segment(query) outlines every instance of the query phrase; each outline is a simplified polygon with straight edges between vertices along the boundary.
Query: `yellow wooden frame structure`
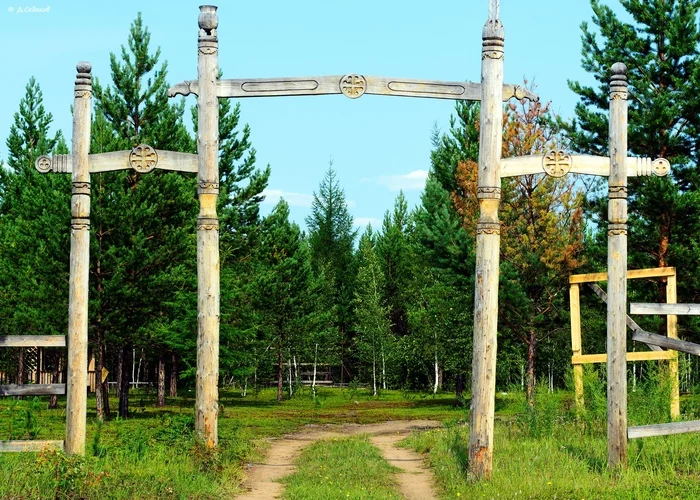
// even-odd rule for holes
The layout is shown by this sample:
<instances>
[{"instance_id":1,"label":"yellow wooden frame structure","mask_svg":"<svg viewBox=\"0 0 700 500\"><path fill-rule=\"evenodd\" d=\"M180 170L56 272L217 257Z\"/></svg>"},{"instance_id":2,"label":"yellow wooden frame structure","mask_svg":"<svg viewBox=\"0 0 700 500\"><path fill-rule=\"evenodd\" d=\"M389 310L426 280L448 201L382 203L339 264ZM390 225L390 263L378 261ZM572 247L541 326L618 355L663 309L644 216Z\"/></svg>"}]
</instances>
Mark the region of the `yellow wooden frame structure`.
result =
<instances>
[{"instance_id":1,"label":"yellow wooden frame structure","mask_svg":"<svg viewBox=\"0 0 700 500\"><path fill-rule=\"evenodd\" d=\"M582 341L580 307L580 284L607 281L607 273L591 273L569 276L570 290L570 305L573 373L576 404L578 408L582 408L584 404L583 383L583 364L606 363L608 354L582 354ZM678 354L676 350L659 351L627 352L625 358L629 361L667 360L669 365L669 374L671 382L671 392L670 413L673 418L678 417L680 413L679 395ZM667 303L672 304L677 303L677 292L676 268L672 267L627 270L627 279L654 278L666 278L666 291ZM667 315L667 337L677 339L677 315Z\"/></svg>"}]
</instances>

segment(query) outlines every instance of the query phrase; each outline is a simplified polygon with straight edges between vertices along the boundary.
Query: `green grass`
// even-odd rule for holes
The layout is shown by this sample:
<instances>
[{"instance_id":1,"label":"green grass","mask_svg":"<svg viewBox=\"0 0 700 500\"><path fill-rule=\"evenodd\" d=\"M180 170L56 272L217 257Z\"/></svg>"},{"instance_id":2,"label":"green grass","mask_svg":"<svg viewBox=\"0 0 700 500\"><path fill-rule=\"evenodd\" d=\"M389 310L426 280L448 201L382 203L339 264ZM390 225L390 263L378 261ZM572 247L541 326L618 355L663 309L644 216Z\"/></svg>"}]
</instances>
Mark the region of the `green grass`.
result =
<instances>
[{"instance_id":1,"label":"green grass","mask_svg":"<svg viewBox=\"0 0 700 500\"><path fill-rule=\"evenodd\" d=\"M522 393L497 393L494 478L490 483L471 484L466 477L468 454L467 409L454 406L454 396L385 391L376 399L366 390L320 388L315 398L306 389L292 399L277 403L273 389L242 397L235 391L221 391L220 450L211 453L197 445L193 430L194 392L185 392L162 409L154 408L154 394L136 393L131 399L132 414L128 420L115 419L100 425L94 416L94 398L89 403L86 458L47 453L0 454L0 498L230 498L239 492L245 462L261 460L267 438L297 430L307 424L369 423L405 419L434 419L446 423L446 428L410 437L407 445L427 454L446 498L525 498L700 498L700 435L691 434L630 441L628 469L611 473L606 468L605 404L593 395L606 389L601 385L587 397L588 410L577 417L573 408L573 394L563 391L550 395L540 392L536 412L528 411ZM63 439L65 432L65 407L48 411L46 401L0 399L0 439ZM640 386L629 397L629 423L634 425L667 421L667 388L652 379L648 387ZM681 399L683 421L700 417L700 398L693 396ZM364 459L344 446L365 446L352 440L331 454L352 465ZM364 464L358 485L367 487ZM360 499L368 496L353 493L348 482L346 491Z\"/></svg>"},{"instance_id":2,"label":"green grass","mask_svg":"<svg viewBox=\"0 0 700 500\"><path fill-rule=\"evenodd\" d=\"M179 398L168 400L165 408L155 409L153 393L134 393L130 401L132 413L129 419L115 419L100 425L94 414L94 399L89 400L87 435L87 456L83 459L66 457L61 454L0 454L0 498L53 498L57 497L94 498L230 498L237 492L243 477L242 463L260 460L265 448L265 438L292 432L307 424L371 423L392 420L429 418L444 421L460 419L466 410L454 406L454 397L449 394L436 396L385 390L379 398L373 398L367 390L320 388L314 398L308 390L301 390L295 398L277 403L275 390L271 389L242 398L237 391L221 391L219 428L220 450L214 455L197 446L193 431L194 392L185 392ZM65 409L61 401L58 410L48 410L45 399L23 400L0 399L0 439L63 439L65 434ZM113 409L118 401L111 399Z\"/></svg>"},{"instance_id":3,"label":"green grass","mask_svg":"<svg viewBox=\"0 0 700 500\"><path fill-rule=\"evenodd\" d=\"M397 489L394 474L398 469L388 464L381 456L378 450L370 444L367 438L361 436L349 438L320 441L306 448L297 462L298 470L284 481L287 486L284 492L284 498L293 499L321 500L336 499L366 499L389 500L402 498Z\"/></svg>"},{"instance_id":4,"label":"green grass","mask_svg":"<svg viewBox=\"0 0 700 500\"><path fill-rule=\"evenodd\" d=\"M468 427L462 422L445 428L412 435L402 444L418 452L428 454L430 464L436 476L443 498L514 498L537 499L541 498L594 499L602 498L629 499L700 498L700 435L692 434L629 441L628 469L609 472L607 465L606 427L603 414L602 419L589 415L585 418L577 418L573 411L570 393L561 392L550 395L538 393L539 410L528 412L522 393L509 395L508 409L521 408L516 418L497 416L495 430L493 480L486 482L474 483L468 479ZM667 399L654 401L636 395L630 398L630 413L634 420L642 422L663 413L661 407L668 407ZM690 409L691 401L686 398L684 406ZM689 419L695 416L686 414L684 418Z\"/></svg>"}]
</instances>

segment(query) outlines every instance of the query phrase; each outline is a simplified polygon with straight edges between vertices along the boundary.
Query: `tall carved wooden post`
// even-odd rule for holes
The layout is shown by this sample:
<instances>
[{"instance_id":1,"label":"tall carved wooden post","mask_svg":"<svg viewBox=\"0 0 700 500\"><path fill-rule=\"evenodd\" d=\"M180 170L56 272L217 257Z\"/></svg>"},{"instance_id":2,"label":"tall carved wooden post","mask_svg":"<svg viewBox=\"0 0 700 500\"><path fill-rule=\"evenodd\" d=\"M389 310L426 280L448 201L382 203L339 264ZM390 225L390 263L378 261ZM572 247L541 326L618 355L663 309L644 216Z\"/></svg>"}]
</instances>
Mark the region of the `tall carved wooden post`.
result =
<instances>
[{"instance_id":1,"label":"tall carved wooden post","mask_svg":"<svg viewBox=\"0 0 700 500\"><path fill-rule=\"evenodd\" d=\"M77 66L77 74L74 91L72 171L71 230L69 301L68 345L66 430L65 451L69 454L85 454L87 396L88 312L90 210L90 181L88 156L90 144L91 110L92 87L91 82L91 64L81 61Z\"/></svg>"},{"instance_id":2,"label":"tall carved wooden post","mask_svg":"<svg viewBox=\"0 0 700 500\"><path fill-rule=\"evenodd\" d=\"M481 89L480 142L477 198L480 206L480 217L477 224L476 272L472 377L472 395L470 411L469 472L476 479L490 479L492 472L495 396L497 336L500 227L498 212L501 193L500 165L502 142L502 104L504 41L504 31L499 18L499 0L491 0L489 17L483 30Z\"/></svg>"},{"instance_id":3,"label":"tall carved wooden post","mask_svg":"<svg viewBox=\"0 0 700 500\"><path fill-rule=\"evenodd\" d=\"M626 66L622 63L615 63L612 67L612 74L610 82L610 140L609 145L610 163L608 221L608 263L607 368L608 383L607 394L608 424L607 423L608 461L609 467L626 466L627 454L627 373L626 350L627 250L627 171L625 164L627 153L628 89L626 73Z\"/></svg>"},{"instance_id":4,"label":"tall carved wooden post","mask_svg":"<svg viewBox=\"0 0 700 500\"><path fill-rule=\"evenodd\" d=\"M197 223L198 295L198 328L195 421L195 430L209 447L217 446L218 440L219 319L220 299L219 223L216 209L219 186L218 158L219 150L219 125L217 88L218 72L218 39L217 35L218 19L215 6L201 6L198 22L199 27L198 46L198 132L197 142L198 152L198 192L200 203L200 211Z\"/></svg>"}]
</instances>

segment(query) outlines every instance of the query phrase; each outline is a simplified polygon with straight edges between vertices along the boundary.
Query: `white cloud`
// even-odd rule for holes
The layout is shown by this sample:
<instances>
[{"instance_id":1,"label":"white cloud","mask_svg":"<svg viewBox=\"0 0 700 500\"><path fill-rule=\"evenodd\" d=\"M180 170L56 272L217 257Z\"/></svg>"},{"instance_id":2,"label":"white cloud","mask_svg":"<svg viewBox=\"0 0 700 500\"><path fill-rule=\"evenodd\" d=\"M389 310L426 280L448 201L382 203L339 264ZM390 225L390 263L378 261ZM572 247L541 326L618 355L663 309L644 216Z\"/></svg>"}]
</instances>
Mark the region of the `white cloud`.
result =
<instances>
[{"instance_id":1,"label":"white cloud","mask_svg":"<svg viewBox=\"0 0 700 500\"><path fill-rule=\"evenodd\" d=\"M374 230L381 228L382 221L376 218L370 217L355 217L354 220L354 226L366 226L371 223Z\"/></svg>"},{"instance_id":2,"label":"white cloud","mask_svg":"<svg viewBox=\"0 0 700 500\"><path fill-rule=\"evenodd\" d=\"M277 189L265 189L262 194L265 195L265 199L262 204L271 205L276 205L281 197L291 206L302 207L310 207L313 201L313 196L308 194L289 192Z\"/></svg>"},{"instance_id":3,"label":"white cloud","mask_svg":"<svg viewBox=\"0 0 700 500\"><path fill-rule=\"evenodd\" d=\"M390 191L409 190L420 190L424 188L426 180L428 176L428 171L424 170L416 170L407 174L399 175L381 176L378 180L378 184L388 187Z\"/></svg>"}]
</instances>

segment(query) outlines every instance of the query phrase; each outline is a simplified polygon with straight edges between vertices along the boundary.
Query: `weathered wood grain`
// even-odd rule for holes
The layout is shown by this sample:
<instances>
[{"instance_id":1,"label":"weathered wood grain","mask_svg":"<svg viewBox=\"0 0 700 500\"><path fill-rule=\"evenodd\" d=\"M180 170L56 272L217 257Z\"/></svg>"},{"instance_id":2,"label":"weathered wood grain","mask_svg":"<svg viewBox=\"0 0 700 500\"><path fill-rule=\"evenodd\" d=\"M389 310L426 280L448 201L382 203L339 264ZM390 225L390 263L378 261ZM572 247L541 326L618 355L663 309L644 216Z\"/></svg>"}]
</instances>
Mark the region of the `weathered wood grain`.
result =
<instances>
[{"instance_id":1,"label":"weathered wood grain","mask_svg":"<svg viewBox=\"0 0 700 500\"><path fill-rule=\"evenodd\" d=\"M198 63L198 127L197 136L198 158L198 177L200 208L197 226L198 296L198 328L195 415L195 431L208 447L215 447L218 443L219 324L220 290L219 236L216 206L219 188L218 156L219 152L219 103L217 95L218 61L218 41L216 30L218 23L216 6L200 6L198 46L199 50Z\"/></svg>"},{"instance_id":2,"label":"weathered wood grain","mask_svg":"<svg viewBox=\"0 0 700 500\"><path fill-rule=\"evenodd\" d=\"M65 442L57 440L12 440L10 441L0 441L0 453L9 452L38 452L46 449L51 450L63 450Z\"/></svg>"},{"instance_id":3,"label":"weathered wood grain","mask_svg":"<svg viewBox=\"0 0 700 500\"><path fill-rule=\"evenodd\" d=\"M66 392L66 384L27 384L21 385L11 384L9 385L0 385L0 396L31 396L54 395L64 395Z\"/></svg>"},{"instance_id":4,"label":"weathered wood grain","mask_svg":"<svg viewBox=\"0 0 700 500\"><path fill-rule=\"evenodd\" d=\"M261 97L331 95L342 94L342 81L347 75L332 75L328 76L235 79L224 79L217 82L217 96L221 98L238 98ZM362 94L475 101L481 100L481 83L461 82L357 75L365 81ZM525 87L505 83L502 87L501 99L506 102L512 98L538 101L538 96ZM168 96L184 95L199 95L199 85L197 81L185 81L168 89Z\"/></svg>"},{"instance_id":5,"label":"weathered wood grain","mask_svg":"<svg viewBox=\"0 0 700 500\"><path fill-rule=\"evenodd\" d=\"M491 479L493 470L494 421L497 341L500 226L498 216L501 188L500 166L502 142L502 122L503 52L504 30L498 17L489 17L482 33L482 72L478 184L477 194L481 214L477 223L475 286L474 330L469 438L469 475L475 479ZM498 0L490 0L498 5Z\"/></svg>"},{"instance_id":6,"label":"weathered wood grain","mask_svg":"<svg viewBox=\"0 0 700 500\"><path fill-rule=\"evenodd\" d=\"M700 304L680 304L646 303L630 303L630 314L647 315L700 315Z\"/></svg>"},{"instance_id":7,"label":"weathered wood grain","mask_svg":"<svg viewBox=\"0 0 700 500\"><path fill-rule=\"evenodd\" d=\"M501 178L524 175L545 173L543 165L543 154L508 158L501 160ZM627 157L624 162L628 177L645 176L666 176L670 170L668 160L664 159L653 160L649 158ZM610 161L608 157L604 157L589 155L569 155L571 162L571 167L568 173L594 175L607 177L610 173Z\"/></svg>"},{"instance_id":8,"label":"weathered wood grain","mask_svg":"<svg viewBox=\"0 0 700 500\"><path fill-rule=\"evenodd\" d=\"M633 270L627 270L627 279L634 279L660 277L675 276L677 270L673 267L664 267L660 268L656 268ZM569 284L580 283L599 282L608 280L607 273L590 273L586 274L570 275L569 280Z\"/></svg>"},{"instance_id":9,"label":"weathered wood grain","mask_svg":"<svg viewBox=\"0 0 700 500\"><path fill-rule=\"evenodd\" d=\"M633 340L647 344L653 345L672 350L700 356L700 345L686 341L656 334L644 331L637 331L633 333Z\"/></svg>"},{"instance_id":10,"label":"weathered wood grain","mask_svg":"<svg viewBox=\"0 0 700 500\"><path fill-rule=\"evenodd\" d=\"M671 404L670 413L672 418L676 418L680 416L680 384L679 376L678 355L673 359L669 360L669 376L671 387ZM677 280L676 275L667 277L666 290L666 297L667 303L677 303ZM678 339L677 324L677 315L667 315L666 319L667 327L667 337L673 339Z\"/></svg>"},{"instance_id":11,"label":"weathered wood grain","mask_svg":"<svg viewBox=\"0 0 700 500\"><path fill-rule=\"evenodd\" d=\"M570 287L570 311L571 333L573 357L582 355L581 330L580 301L580 285L573 283ZM573 372L576 406L578 410L583 410L585 401L584 399L583 376L583 366L579 364L574 364L573 368Z\"/></svg>"},{"instance_id":12,"label":"weathered wood grain","mask_svg":"<svg viewBox=\"0 0 700 500\"><path fill-rule=\"evenodd\" d=\"M77 64L77 74L74 96L72 171L73 189L71 203L71 233L68 340L66 400L66 429L65 450L68 455L85 453L87 400L88 314L89 275L90 201L89 149L90 143L92 85L91 80L91 65L85 61Z\"/></svg>"},{"instance_id":13,"label":"weathered wood grain","mask_svg":"<svg viewBox=\"0 0 700 500\"><path fill-rule=\"evenodd\" d=\"M630 352L626 353L625 358L626 362L639 361L666 360L673 359L676 355L673 351L652 351ZM585 354L581 355L572 356L572 364L582 364L607 363L607 354Z\"/></svg>"},{"instance_id":14,"label":"weathered wood grain","mask_svg":"<svg viewBox=\"0 0 700 500\"><path fill-rule=\"evenodd\" d=\"M62 335L13 335L11 336L0 336L0 347L66 347L66 337Z\"/></svg>"},{"instance_id":15,"label":"weathered wood grain","mask_svg":"<svg viewBox=\"0 0 700 500\"><path fill-rule=\"evenodd\" d=\"M695 421L677 422L629 427L628 432L628 438L631 439L658 436L696 432L700 432L700 420Z\"/></svg>"},{"instance_id":16,"label":"weathered wood grain","mask_svg":"<svg viewBox=\"0 0 700 500\"><path fill-rule=\"evenodd\" d=\"M627 268L627 171L625 165L628 150L627 139L628 90L625 64L615 63L612 67L610 83L610 92L609 149L611 153L610 162L608 217L608 257L607 261L608 277L607 340L607 434L608 466L612 468L626 465L627 459L627 357L626 334Z\"/></svg>"}]
</instances>

